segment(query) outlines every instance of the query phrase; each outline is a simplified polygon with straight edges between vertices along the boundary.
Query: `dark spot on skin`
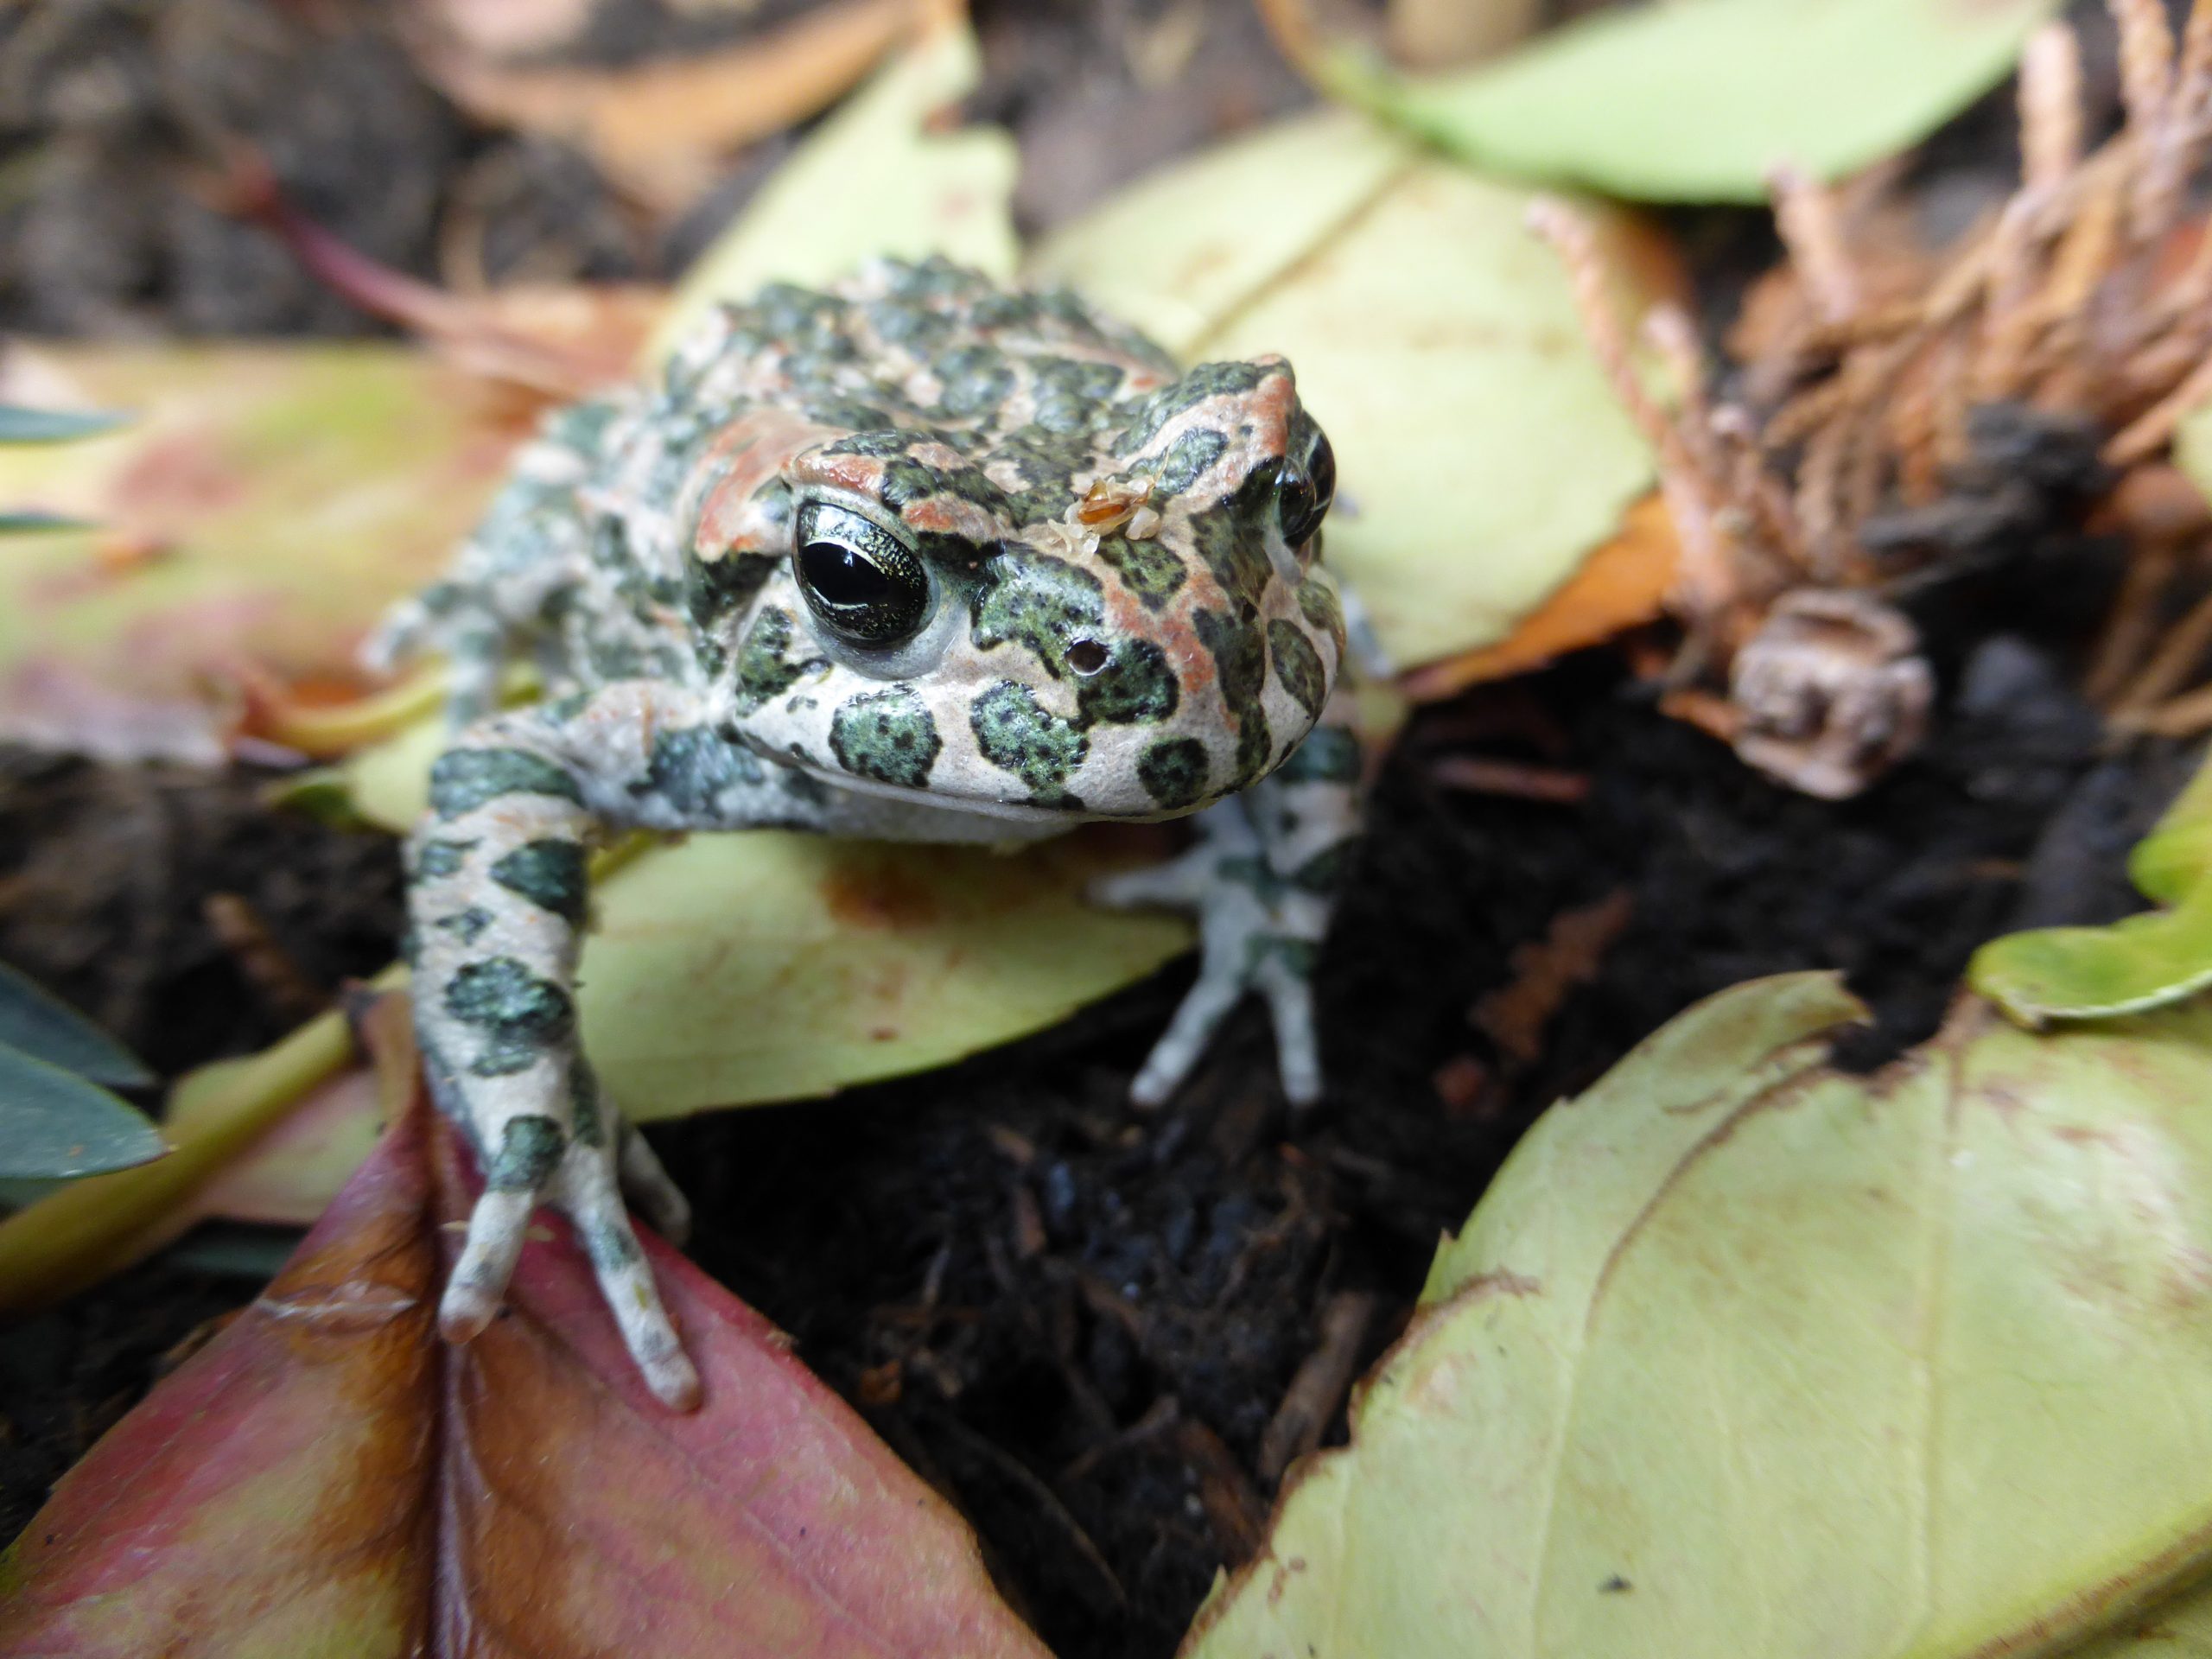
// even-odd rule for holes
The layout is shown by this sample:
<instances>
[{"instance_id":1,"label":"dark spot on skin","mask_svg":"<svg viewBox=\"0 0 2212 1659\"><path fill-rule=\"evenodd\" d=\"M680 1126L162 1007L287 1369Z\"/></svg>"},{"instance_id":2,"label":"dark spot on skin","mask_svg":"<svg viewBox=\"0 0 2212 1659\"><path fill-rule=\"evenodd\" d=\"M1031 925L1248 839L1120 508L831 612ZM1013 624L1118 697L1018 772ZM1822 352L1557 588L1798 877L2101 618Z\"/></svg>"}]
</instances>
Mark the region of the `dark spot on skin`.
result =
<instances>
[{"instance_id":1,"label":"dark spot on skin","mask_svg":"<svg viewBox=\"0 0 2212 1659\"><path fill-rule=\"evenodd\" d=\"M787 612L772 606L763 608L747 631L738 652L734 705L741 712L750 712L774 696L786 691L804 676L819 667L820 659L786 660L793 633L792 620Z\"/></svg>"},{"instance_id":2,"label":"dark spot on skin","mask_svg":"<svg viewBox=\"0 0 2212 1659\"><path fill-rule=\"evenodd\" d=\"M1273 567L1265 550L1264 534L1250 514L1240 512L1232 504L1197 515L1190 523L1193 545L1229 602L1259 607L1273 576Z\"/></svg>"},{"instance_id":3,"label":"dark spot on skin","mask_svg":"<svg viewBox=\"0 0 2212 1659\"><path fill-rule=\"evenodd\" d=\"M464 945L473 944L494 919L489 912L477 906L471 906L460 912L437 918L432 925L443 931L452 934Z\"/></svg>"},{"instance_id":4,"label":"dark spot on skin","mask_svg":"<svg viewBox=\"0 0 2212 1659\"><path fill-rule=\"evenodd\" d=\"M1234 788L1242 790L1266 774L1273 748L1273 739L1264 709L1256 703L1239 713Z\"/></svg>"},{"instance_id":5,"label":"dark spot on skin","mask_svg":"<svg viewBox=\"0 0 2212 1659\"><path fill-rule=\"evenodd\" d=\"M1179 687L1161 649L1150 640L1125 639L1116 646L1104 664L1079 684L1077 694L1077 721L1082 724L1145 724L1163 721L1173 715L1179 702Z\"/></svg>"},{"instance_id":6,"label":"dark spot on skin","mask_svg":"<svg viewBox=\"0 0 2212 1659\"><path fill-rule=\"evenodd\" d=\"M525 1070L569 1034L573 1027L574 1007L568 993L558 985L533 973L524 963L512 957L498 957L463 964L448 981L442 998L446 1014L459 1022L479 1028L486 1033L486 1044L469 1069L479 1077L506 1076Z\"/></svg>"},{"instance_id":7,"label":"dark spot on skin","mask_svg":"<svg viewBox=\"0 0 2212 1659\"><path fill-rule=\"evenodd\" d=\"M628 1266L642 1258L641 1249L627 1228L611 1225L596 1225L581 1230L581 1241L589 1259L595 1267L603 1269Z\"/></svg>"},{"instance_id":8,"label":"dark spot on skin","mask_svg":"<svg viewBox=\"0 0 2212 1659\"><path fill-rule=\"evenodd\" d=\"M1120 534L1101 537L1097 550L1100 559L1116 571L1125 587L1149 611L1158 613L1187 580L1187 571L1181 556L1154 538L1137 542Z\"/></svg>"},{"instance_id":9,"label":"dark spot on skin","mask_svg":"<svg viewBox=\"0 0 2212 1659\"><path fill-rule=\"evenodd\" d=\"M1313 941L1263 935L1250 938L1246 946L1246 973L1255 974L1271 959L1281 962L1294 978L1312 980L1319 962L1319 948Z\"/></svg>"},{"instance_id":10,"label":"dark spot on skin","mask_svg":"<svg viewBox=\"0 0 2212 1659\"><path fill-rule=\"evenodd\" d=\"M554 797L582 805L583 798L576 779L565 769L540 755L513 748L480 749L463 748L447 751L434 765L430 775L429 803L434 812L442 819L453 819L509 794L529 794Z\"/></svg>"},{"instance_id":11,"label":"dark spot on skin","mask_svg":"<svg viewBox=\"0 0 2212 1659\"><path fill-rule=\"evenodd\" d=\"M1188 736L1160 740L1148 746L1137 763L1138 778L1148 794L1165 809L1181 810L1193 805L1207 793L1209 760L1204 743Z\"/></svg>"},{"instance_id":12,"label":"dark spot on skin","mask_svg":"<svg viewBox=\"0 0 2212 1659\"><path fill-rule=\"evenodd\" d=\"M1318 719L1328 694L1325 671L1319 653L1295 625L1278 619L1268 624L1268 640L1276 674L1286 690L1310 716Z\"/></svg>"},{"instance_id":13,"label":"dark spot on skin","mask_svg":"<svg viewBox=\"0 0 2212 1659\"><path fill-rule=\"evenodd\" d=\"M1325 894L1333 893L1341 887L1351 864L1354 843L1348 840L1334 844L1314 855L1295 870L1289 878L1293 885L1311 892Z\"/></svg>"},{"instance_id":14,"label":"dark spot on skin","mask_svg":"<svg viewBox=\"0 0 2212 1659\"><path fill-rule=\"evenodd\" d=\"M1010 641L1028 650L1049 675L1060 678L1066 651L1077 639L1094 636L1103 626L1103 589L1096 577L1062 560L1041 553L1008 553L994 563L995 580L974 609L971 632L976 645L986 650Z\"/></svg>"},{"instance_id":15,"label":"dark spot on skin","mask_svg":"<svg viewBox=\"0 0 2212 1659\"><path fill-rule=\"evenodd\" d=\"M492 1190L508 1192L535 1192L543 1185L558 1163L562 1152L563 1137L558 1125L548 1116L532 1114L512 1117L503 1128L500 1144L486 1173L486 1185Z\"/></svg>"},{"instance_id":16,"label":"dark spot on skin","mask_svg":"<svg viewBox=\"0 0 2212 1659\"><path fill-rule=\"evenodd\" d=\"M586 858L584 849L574 840L548 838L533 841L506 854L490 868L491 880L573 926L581 922L585 910Z\"/></svg>"},{"instance_id":17,"label":"dark spot on skin","mask_svg":"<svg viewBox=\"0 0 2212 1659\"><path fill-rule=\"evenodd\" d=\"M830 747L841 767L855 775L909 789L924 789L943 744L933 719L918 695L904 686L855 696L840 706L832 720Z\"/></svg>"},{"instance_id":18,"label":"dark spot on skin","mask_svg":"<svg viewBox=\"0 0 2212 1659\"><path fill-rule=\"evenodd\" d=\"M1361 772L1361 756L1357 741L1351 733L1337 725L1316 728L1284 760L1274 776L1282 784L1318 782L1341 785L1357 784Z\"/></svg>"},{"instance_id":19,"label":"dark spot on skin","mask_svg":"<svg viewBox=\"0 0 2212 1659\"><path fill-rule=\"evenodd\" d=\"M575 1137L585 1146L598 1147L605 1144L605 1119L601 1109L601 1094L596 1075L580 1054L571 1060L571 1083Z\"/></svg>"},{"instance_id":20,"label":"dark spot on skin","mask_svg":"<svg viewBox=\"0 0 2212 1659\"><path fill-rule=\"evenodd\" d=\"M1154 466L1160 496L1171 497L1188 492L1218 459L1227 448L1227 441L1222 433L1208 429L1197 429L1182 434Z\"/></svg>"},{"instance_id":21,"label":"dark spot on skin","mask_svg":"<svg viewBox=\"0 0 2212 1659\"><path fill-rule=\"evenodd\" d=\"M1255 389L1269 371L1246 361L1201 364L1147 397L1137 407L1128 424L1114 442L1119 453L1128 454L1141 448L1175 417L1196 405L1217 396L1245 394Z\"/></svg>"},{"instance_id":22,"label":"dark spot on skin","mask_svg":"<svg viewBox=\"0 0 2212 1659\"><path fill-rule=\"evenodd\" d=\"M416 855L414 876L418 880L443 879L457 873L463 868L468 853L479 844L475 839L461 840L442 839L426 841L420 845Z\"/></svg>"},{"instance_id":23,"label":"dark spot on skin","mask_svg":"<svg viewBox=\"0 0 2212 1659\"><path fill-rule=\"evenodd\" d=\"M709 819L719 813L721 792L733 786L760 784L765 776L762 762L755 755L703 726L665 731L657 735L642 791L664 801L677 816L688 819Z\"/></svg>"},{"instance_id":24,"label":"dark spot on skin","mask_svg":"<svg viewBox=\"0 0 2212 1659\"><path fill-rule=\"evenodd\" d=\"M1087 756L1088 741L1080 727L1044 709L1027 686L1002 679L976 699L970 712L970 723L983 758L1020 779L1037 804L1069 804L1065 781Z\"/></svg>"},{"instance_id":25,"label":"dark spot on skin","mask_svg":"<svg viewBox=\"0 0 2212 1659\"><path fill-rule=\"evenodd\" d=\"M690 614L700 629L711 631L752 601L774 569L776 560L765 555L727 553L712 560L691 556L685 560L685 601ZM788 487L778 480L772 487L788 497Z\"/></svg>"},{"instance_id":26,"label":"dark spot on skin","mask_svg":"<svg viewBox=\"0 0 2212 1659\"><path fill-rule=\"evenodd\" d=\"M1332 639L1340 661L1344 654L1347 628L1339 601L1330 583L1310 576L1297 588L1296 595L1302 613L1310 624Z\"/></svg>"},{"instance_id":27,"label":"dark spot on skin","mask_svg":"<svg viewBox=\"0 0 2212 1659\"><path fill-rule=\"evenodd\" d=\"M1247 710L1257 709L1268 668L1264 637L1257 626L1240 622L1221 611L1200 610L1192 619L1203 644L1215 659L1223 699L1232 716L1241 721Z\"/></svg>"}]
</instances>

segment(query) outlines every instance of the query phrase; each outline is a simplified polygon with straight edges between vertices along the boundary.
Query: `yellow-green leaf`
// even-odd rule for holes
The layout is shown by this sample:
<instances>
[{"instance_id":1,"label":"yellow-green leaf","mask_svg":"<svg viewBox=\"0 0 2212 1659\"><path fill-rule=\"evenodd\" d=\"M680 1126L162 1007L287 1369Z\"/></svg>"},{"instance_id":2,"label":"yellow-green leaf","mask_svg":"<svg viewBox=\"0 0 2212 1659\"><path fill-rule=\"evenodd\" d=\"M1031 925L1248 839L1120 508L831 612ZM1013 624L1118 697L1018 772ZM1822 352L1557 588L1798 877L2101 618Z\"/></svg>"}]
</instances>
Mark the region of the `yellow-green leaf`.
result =
<instances>
[{"instance_id":1,"label":"yellow-green leaf","mask_svg":"<svg viewBox=\"0 0 2212 1659\"><path fill-rule=\"evenodd\" d=\"M1037 274L1070 282L1192 360L1281 352L1294 364L1302 395L1337 448L1341 494L1326 531L1327 556L1358 591L1393 661L1405 667L1495 644L1567 580L1653 482L1649 458L1589 353L1559 260L1524 227L1529 194L1433 160L1357 117L1335 114L1287 123L1162 172L1048 240L1035 260ZM1626 221L1613 219L1616 252L1629 247Z\"/></svg>"},{"instance_id":2,"label":"yellow-green leaf","mask_svg":"<svg viewBox=\"0 0 2212 1659\"><path fill-rule=\"evenodd\" d=\"M2212 501L2212 403L2207 403L2183 417L2176 429L2171 453L2176 465Z\"/></svg>"},{"instance_id":3,"label":"yellow-green leaf","mask_svg":"<svg viewBox=\"0 0 2212 1659\"><path fill-rule=\"evenodd\" d=\"M766 283L781 281L815 286L844 275L871 257L940 255L1003 277L1017 263L1010 205L1018 161L1011 137L988 125L937 131L934 124L975 87L981 70L976 44L957 8L939 8L939 17L864 88L820 126L762 187L743 213L685 275L652 340L656 357L715 302L747 298Z\"/></svg>"},{"instance_id":4,"label":"yellow-green leaf","mask_svg":"<svg viewBox=\"0 0 2212 1659\"><path fill-rule=\"evenodd\" d=\"M2185 998L2212 984L2212 763L2199 772L2130 856L2130 874L2140 892L2166 908L2104 926L2036 929L2002 937L1980 947L1968 965L1968 982L2015 1018L2031 1025L2054 1019L2091 1018L2146 1010Z\"/></svg>"},{"instance_id":5,"label":"yellow-green leaf","mask_svg":"<svg viewBox=\"0 0 2212 1659\"><path fill-rule=\"evenodd\" d=\"M1764 200L1770 171L1785 162L1821 178L1838 178L1909 148L2006 76L2027 35L2056 9L2054 0L1672 0L1668 3L1606 10L1548 34L1505 58L1464 73L1404 79L1338 58L1322 69L1333 87L1480 168L1526 179L1574 184L1625 197L1663 201Z\"/></svg>"},{"instance_id":6,"label":"yellow-green leaf","mask_svg":"<svg viewBox=\"0 0 2212 1659\"><path fill-rule=\"evenodd\" d=\"M84 401L138 411L128 428L64 447L0 449L0 500L94 524L12 543L0 563L0 734L110 754L163 753L219 760L231 674L244 664L283 680L325 682L350 675L355 643L385 606L439 572L496 480L509 443L447 371L421 353L383 345L35 347L10 365L46 391L70 388Z\"/></svg>"},{"instance_id":7,"label":"yellow-green leaf","mask_svg":"<svg viewBox=\"0 0 2212 1659\"><path fill-rule=\"evenodd\" d=\"M1819 1035L1859 1010L1826 976L1794 976L1740 986L1678 1017L1586 1094L1541 1119L1433 1271L1417 1319L1357 1396L1351 1445L1296 1471L1265 1550L1203 1611L1185 1652L1195 1659L1363 1652L1407 1659L1575 1659L1623 1653L1654 1659L1920 1659L2053 1650L2192 1579L2212 1550L2212 1014L2194 1008L2038 1037L1969 1006L1942 1036L1872 1079L1823 1068Z\"/></svg>"}]
</instances>

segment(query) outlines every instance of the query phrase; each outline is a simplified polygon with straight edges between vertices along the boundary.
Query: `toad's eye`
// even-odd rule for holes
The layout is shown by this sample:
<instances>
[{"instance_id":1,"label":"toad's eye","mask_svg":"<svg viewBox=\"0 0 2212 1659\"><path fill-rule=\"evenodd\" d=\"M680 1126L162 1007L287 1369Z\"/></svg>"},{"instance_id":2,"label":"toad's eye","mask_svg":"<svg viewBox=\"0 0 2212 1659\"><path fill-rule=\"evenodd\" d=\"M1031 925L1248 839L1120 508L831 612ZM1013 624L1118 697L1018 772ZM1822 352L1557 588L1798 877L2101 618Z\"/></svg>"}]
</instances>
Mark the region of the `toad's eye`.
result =
<instances>
[{"instance_id":1,"label":"toad's eye","mask_svg":"<svg viewBox=\"0 0 2212 1659\"><path fill-rule=\"evenodd\" d=\"M913 634L925 619L931 593L926 572L912 550L893 533L863 515L833 504L816 502L801 506L796 522L795 575L810 607L830 634L857 646L882 647L896 645Z\"/></svg>"},{"instance_id":2,"label":"toad's eye","mask_svg":"<svg viewBox=\"0 0 2212 1659\"><path fill-rule=\"evenodd\" d=\"M1332 502L1336 479L1334 454L1326 437L1317 434L1314 447L1303 467L1286 460L1277 477L1277 511L1286 544L1294 549L1302 546L1318 531Z\"/></svg>"}]
</instances>

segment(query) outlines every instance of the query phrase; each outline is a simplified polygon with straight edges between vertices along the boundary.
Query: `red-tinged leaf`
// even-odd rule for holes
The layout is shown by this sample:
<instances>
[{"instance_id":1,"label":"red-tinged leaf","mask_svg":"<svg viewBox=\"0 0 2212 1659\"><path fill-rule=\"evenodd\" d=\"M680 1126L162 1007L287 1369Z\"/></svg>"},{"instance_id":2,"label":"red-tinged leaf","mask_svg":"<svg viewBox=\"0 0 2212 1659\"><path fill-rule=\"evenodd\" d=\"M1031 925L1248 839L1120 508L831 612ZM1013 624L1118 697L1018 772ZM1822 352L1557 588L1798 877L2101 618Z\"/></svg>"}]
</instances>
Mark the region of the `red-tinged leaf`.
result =
<instances>
[{"instance_id":1,"label":"red-tinged leaf","mask_svg":"<svg viewBox=\"0 0 2212 1659\"><path fill-rule=\"evenodd\" d=\"M655 1239L645 1247L706 1387L699 1412L671 1414L644 1390L565 1226L525 1249L507 1316L465 1349L443 1346L433 1326L439 1270L473 1190L454 1131L417 1100L261 1298L96 1446L0 1562L0 1656L539 1656L617 1652L656 1656L1004 1656L1045 1659L1044 1650L992 1592L970 1533L792 1356L774 1328Z\"/></svg>"}]
</instances>

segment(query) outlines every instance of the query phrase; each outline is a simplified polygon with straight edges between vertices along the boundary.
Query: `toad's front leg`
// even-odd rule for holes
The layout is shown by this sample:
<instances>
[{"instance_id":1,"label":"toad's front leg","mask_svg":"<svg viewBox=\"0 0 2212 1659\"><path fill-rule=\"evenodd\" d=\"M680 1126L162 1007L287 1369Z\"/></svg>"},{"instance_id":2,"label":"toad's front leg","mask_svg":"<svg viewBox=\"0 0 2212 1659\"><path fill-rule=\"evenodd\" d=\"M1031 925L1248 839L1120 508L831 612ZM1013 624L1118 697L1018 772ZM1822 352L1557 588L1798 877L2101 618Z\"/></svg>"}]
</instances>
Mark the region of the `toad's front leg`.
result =
<instances>
[{"instance_id":1,"label":"toad's front leg","mask_svg":"<svg viewBox=\"0 0 2212 1659\"><path fill-rule=\"evenodd\" d=\"M1268 779L1198 815L1197 843L1166 864L1106 878L1092 890L1095 899L1117 908L1173 908L1195 916L1199 925L1201 963L1198 976L1131 1084L1131 1098L1143 1107L1162 1103L1198 1065L1215 1032L1246 994L1257 991L1270 1007L1285 1093L1294 1106L1317 1101L1324 1086L1311 983L1347 861L1359 834L1361 757L1349 691L1339 690L1304 743Z\"/></svg>"},{"instance_id":2,"label":"toad's front leg","mask_svg":"<svg viewBox=\"0 0 2212 1659\"><path fill-rule=\"evenodd\" d=\"M645 1143L601 1096L576 1039L573 983L587 895L587 841L598 823L645 818L634 807L655 801L653 759L697 716L683 693L641 683L612 686L564 715L534 708L493 716L468 727L433 768L429 812L410 842L410 913L417 1027L441 1104L472 1132L486 1179L440 1309L442 1332L462 1343L480 1332L498 1311L537 1203L549 1202L569 1214L626 1343L655 1395L680 1408L697 1403L700 1382L671 1326L622 1204L625 1183L663 1231L680 1231L688 1218L684 1203Z\"/></svg>"}]
</instances>

